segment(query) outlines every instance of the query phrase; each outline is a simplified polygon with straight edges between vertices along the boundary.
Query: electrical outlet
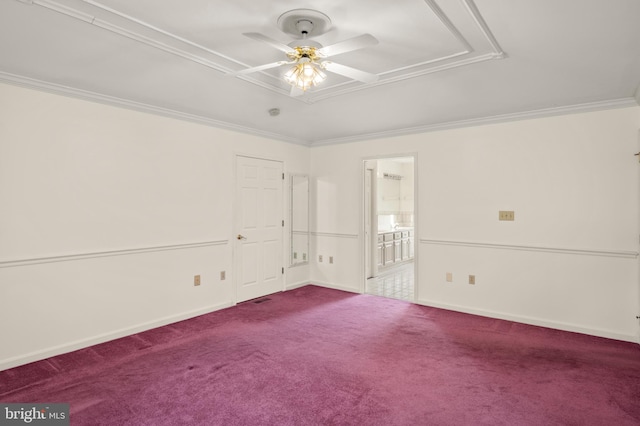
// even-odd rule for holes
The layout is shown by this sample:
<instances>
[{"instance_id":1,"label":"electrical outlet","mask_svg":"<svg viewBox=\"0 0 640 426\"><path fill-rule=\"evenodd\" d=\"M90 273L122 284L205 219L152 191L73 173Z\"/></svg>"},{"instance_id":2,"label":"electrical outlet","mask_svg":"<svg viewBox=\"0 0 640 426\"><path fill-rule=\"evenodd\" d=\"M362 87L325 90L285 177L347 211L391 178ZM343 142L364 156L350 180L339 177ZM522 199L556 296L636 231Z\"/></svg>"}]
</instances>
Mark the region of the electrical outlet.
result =
<instances>
[{"instance_id":1,"label":"electrical outlet","mask_svg":"<svg viewBox=\"0 0 640 426\"><path fill-rule=\"evenodd\" d=\"M453 282L453 281L452 273L451 272L447 272L446 275L446 281L449 282Z\"/></svg>"},{"instance_id":2,"label":"electrical outlet","mask_svg":"<svg viewBox=\"0 0 640 426\"><path fill-rule=\"evenodd\" d=\"M201 282L201 276L199 275L195 275L194 278L194 286L200 286Z\"/></svg>"},{"instance_id":3,"label":"electrical outlet","mask_svg":"<svg viewBox=\"0 0 640 426\"><path fill-rule=\"evenodd\" d=\"M305 253L303 253L302 257L303 255L303 261L306 261L307 259L307 254Z\"/></svg>"},{"instance_id":4,"label":"electrical outlet","mask_svg":"<svg viewBox=\"0 0 640 426\"><path fill-rule=\"evenodd\" d=\"M332 264L334 263L333 256L330 256L329 259L329 263Z\"/></svg>"},{"instance_id":5,"label":"electrical outlet","mask_svg":"<svg viewBox=\"0 0 640 426\"><path fill-rule=\"evenodd\" d=\"M323 262L323 255L319 255L319 256L318 259L319 257L319 262Z\"/></svg>"},{"instance_id":6,"label":"electrical outlet","mask_svg":"<svg viewBox=\"0 0 640 426\"><path fill-rule=\"evenodd\" d=\"M513 211L499 211L499 220L502 221L514 221L515 219L515 212Z\"/></svg>"},{"instance_id":7,"label":"electrical outlet","mask_svg":"<svg viewBox=\"0 0 640 426\"><path fill-rule=\"evenodd\" d=\"M469 275L469 284L471 285L475 285L475 275Z\"/></svg>"},{"instance_id":8,"label":"electrical outlet","mask_svg":"<svg viewBox=\"0 0 640 426\"><path fill-rule=\"evenodd\" d=\"M226 271L221 271L220 274L220 280L225 280L226 278Z\"/></svg>"},{"instance_id":9,"label":"electrical outlet","mask_svg":"<svg viewBox=\"0 0 640 426\"><path fill-rule=\"evenodd\" d=\"M298 254L299 253L295 252L293 254L293 259L296 260L297 260L298 256Z\"/></svg>"}]
</instances>

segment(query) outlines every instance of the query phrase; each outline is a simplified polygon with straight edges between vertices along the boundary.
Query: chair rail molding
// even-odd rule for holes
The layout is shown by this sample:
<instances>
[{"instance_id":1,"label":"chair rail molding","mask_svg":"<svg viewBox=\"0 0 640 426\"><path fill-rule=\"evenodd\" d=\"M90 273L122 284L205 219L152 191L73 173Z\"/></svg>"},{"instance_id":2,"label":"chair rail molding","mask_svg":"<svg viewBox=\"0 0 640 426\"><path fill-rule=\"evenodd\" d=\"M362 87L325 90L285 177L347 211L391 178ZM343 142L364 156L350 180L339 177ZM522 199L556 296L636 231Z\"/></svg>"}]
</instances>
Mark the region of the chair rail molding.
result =
<instances>
[{"instance_id":1,"label":"chair rail molding","mask_svg":"<svg viewBox=\"0 0 640 426\"><path fill-rule=\"evenodd\" d=\"M518 245L490 242L481 242L454 240L420 239L420 244L431 245L440 245L457 246L477 248L494 249L524 251L541 252L565 254L578 255L599 256L625 258L632 259L636 259L639 255L639 251L598 249L584 249L560 247L546 246Z\"/></svg>"},{"instance_id":2,"label":"chair rail molding","mask_svg":"<svg viewBox=\"0 0 640 426\"><path fill-rule=\"evenodd\" d=\"M311 232L310 234L315 237L320 237L337 238L358 239L358 234L333 233L323 232Z\"/></svg>"},{"instance_id":3,"label":"chair rail molding","mask_svg":"<svg viewBox=\"0 0 640 426\"><path fill-rule=\"evenodd\" d=\"M4 268L25 266L59 262L73 261L104 257L130 255L163 251L191 249L215 246L227 245L229 240L220 240L177 244L124 249L95 252L90 252L41 257L10 260L4 260L0 261L0 269Z\"/></svg>"}]
</instances>

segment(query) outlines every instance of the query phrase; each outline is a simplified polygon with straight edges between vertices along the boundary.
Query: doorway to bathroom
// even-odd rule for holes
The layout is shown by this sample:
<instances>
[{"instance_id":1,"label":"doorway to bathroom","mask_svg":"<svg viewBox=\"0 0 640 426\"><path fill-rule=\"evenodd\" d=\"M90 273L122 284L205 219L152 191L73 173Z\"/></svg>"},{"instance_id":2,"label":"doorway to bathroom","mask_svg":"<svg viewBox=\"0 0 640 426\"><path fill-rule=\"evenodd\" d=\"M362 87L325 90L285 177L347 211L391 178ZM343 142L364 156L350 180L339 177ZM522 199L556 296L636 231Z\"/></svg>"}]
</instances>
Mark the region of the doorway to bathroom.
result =
<instances>
[{"instance_id":1,"label":"doorway to bathroom","mask_svg":"<svg viewBox=\"0 0 640 426\"><path fill-rule=\"evenodd\" d=\"M415 243L417 235L415 219L416 215L415 155L381 158L364 160L364 208L365 262L365 276L364 293L410 301L416 299L415 280L415 272L416 256Z\"/></svg>"}]
</instances>

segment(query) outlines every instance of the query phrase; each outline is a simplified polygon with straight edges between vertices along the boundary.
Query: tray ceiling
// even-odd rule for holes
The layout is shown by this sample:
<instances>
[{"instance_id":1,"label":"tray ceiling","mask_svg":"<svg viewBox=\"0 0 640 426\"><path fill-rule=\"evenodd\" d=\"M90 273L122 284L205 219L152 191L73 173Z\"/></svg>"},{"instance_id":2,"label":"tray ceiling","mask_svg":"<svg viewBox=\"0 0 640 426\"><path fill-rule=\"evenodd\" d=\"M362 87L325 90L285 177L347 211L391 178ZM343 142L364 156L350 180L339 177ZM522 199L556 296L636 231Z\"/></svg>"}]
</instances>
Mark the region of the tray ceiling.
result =
<instances>
[{"instance_id":1,"label":"tray ceiling","mask_svg":"<svg viewBox=\"0 0 640 426\"><path fill-rule=\"evenodd\" d=\"M415 132L535 111L552 112L566 109L633 105L640 78L640 30L633 17L640 16L640 1L567 0L562 2L531 0L500 2L496 0L400 0L391 3L383 0L274 2L195 0L179 2L164 0L6 0L0 7L0 80L57 91L302 144L322 144ZM289 97L290 86L282 80L285 67L235 77L228 74L250 67L287 59L282 51L242 35L247 32L258 32L287 45L295 39L278 28L277 19L283 12L300 7L317 9L332 19L332 29L313 40L327 46L365 33L372 34L380 44L336 56L330 60L380 76L378 82L365 84L329 72L327 80L301 97ZM267 111L279 108L282 114L272 117Z\"/></svg>"}]
</instances>

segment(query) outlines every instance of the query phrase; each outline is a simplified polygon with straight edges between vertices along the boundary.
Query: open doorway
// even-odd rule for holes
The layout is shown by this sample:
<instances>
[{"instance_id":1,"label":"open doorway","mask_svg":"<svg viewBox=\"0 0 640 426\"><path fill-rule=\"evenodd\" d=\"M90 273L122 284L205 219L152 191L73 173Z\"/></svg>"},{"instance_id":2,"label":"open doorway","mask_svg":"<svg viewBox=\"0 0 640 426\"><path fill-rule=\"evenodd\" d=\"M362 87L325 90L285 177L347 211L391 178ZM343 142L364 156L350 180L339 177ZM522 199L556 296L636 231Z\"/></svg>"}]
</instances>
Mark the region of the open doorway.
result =
<instances>
[{"instance_id":1,"label":"open doorway","mask_svg":"<svg viewBox=\"0 0 640 426\"><path fill-rule=\"evenodd\" d=\"M415 275L416 254L415 245L416 235L415 213L416 207L415 156L399 156L393 157L372 159L364 161L364 198L365 272L365 280L364 293L411 301L415 300Z\"/></svg>"}]
</instances>

